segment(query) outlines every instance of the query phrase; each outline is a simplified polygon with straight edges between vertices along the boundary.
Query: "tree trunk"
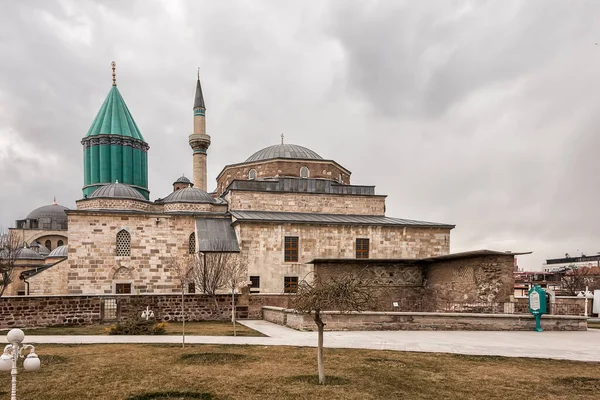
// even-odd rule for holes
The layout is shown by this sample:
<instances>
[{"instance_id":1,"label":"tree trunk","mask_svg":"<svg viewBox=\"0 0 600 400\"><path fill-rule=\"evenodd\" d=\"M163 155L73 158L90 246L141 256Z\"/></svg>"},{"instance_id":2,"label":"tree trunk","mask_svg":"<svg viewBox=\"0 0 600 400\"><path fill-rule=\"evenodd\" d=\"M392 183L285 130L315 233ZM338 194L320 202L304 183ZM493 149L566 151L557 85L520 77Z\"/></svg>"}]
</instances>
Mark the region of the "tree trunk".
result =
<instances>
[{"instance_id":1,"label":"tree trunk","mask_svg":"<svg viewBox=\"0 0 600 400\"><path fill-rule=\"evenodd\" d=\"M318 329L318 374L319 384L325 385L325 376L323 354L323 349L324 327L325 325L322 320L320 315L320 311L315 311L314 320L317 325Z\"/></svg>"},{"instance_id":2,"label":"tree trunk","mask_svg":"<svg viewBox=\"0 0 600 400\"><path fill-rule=\"evenodd\" d=\"M233 331L235 337L236 335L236 314L235 316L236 311L235 298L235 293L233 289L232 292L232 313Z\"/></svg>"},{"instance_id":3,"label":"tree trunk","mask_svg":"<svg viewBox=\"0 0 600 400\"><path fill-rule=\"evenodd\" d=\"M182 305L182 348L185 348L185 327L184 300L184 284L182 281L182 299L181 297L182 302L181 307Z\"/></svg>"}]
</instances>

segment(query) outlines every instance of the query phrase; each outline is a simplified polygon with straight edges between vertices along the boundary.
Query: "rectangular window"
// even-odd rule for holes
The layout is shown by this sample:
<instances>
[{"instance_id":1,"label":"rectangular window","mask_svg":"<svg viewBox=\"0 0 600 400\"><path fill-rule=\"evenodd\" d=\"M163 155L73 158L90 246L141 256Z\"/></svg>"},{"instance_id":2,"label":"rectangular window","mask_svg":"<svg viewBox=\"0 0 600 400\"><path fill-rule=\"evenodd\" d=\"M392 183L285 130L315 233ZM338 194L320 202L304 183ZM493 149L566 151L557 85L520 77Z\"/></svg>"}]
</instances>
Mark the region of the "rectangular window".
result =
<instances>
[{"instance_id":1,"label":"rectangular window","mask_svg":"<svg viewBox=\"0 0 600 400\"><path fill-rule=\"evenodd\" d=\"M250 287L253 288L260 288L260 276L250 276L250 281L251 283Z\"/></svg>"},{"instance_id":2,"label":"rectangular window","mask_svg":"<svg viewBox=\"0 0 600 400\"><path fill-rule=\"evenodd\" d=\"M284 252L284 262L298 262L298 237L290 237L286 236L284 246L285 251Z\"/></svg>"},{"instance_id":3,"label":"rectangular window","mask_svg":"<svg viewBox=\"0 0 600 400\"><path fill-rule=\"evenodd\" d=\"M296 293L298 288L298 277L284 277L284 293Z\"/></svg>"},{"instance_id":4,"label":"rectangular window","mask_svg":"<svg viewBox=\"0 0 600 400\"><path fill-rule=\"evenodd\" d=\"M116 283L115 286L116 294L130 294L131 292L131 283Z\"/></svg>"},{"instance_id":5,"label":"rectangular window","mask_svg":"<svg viewBox=\"0 0 600 400\"><path fill-rule=\"evenodd\" d=\"M369 258L369 239L367 238L357 238L356 241L356 258L359 259L364 259Z\"/></svg>"}]
</instances>

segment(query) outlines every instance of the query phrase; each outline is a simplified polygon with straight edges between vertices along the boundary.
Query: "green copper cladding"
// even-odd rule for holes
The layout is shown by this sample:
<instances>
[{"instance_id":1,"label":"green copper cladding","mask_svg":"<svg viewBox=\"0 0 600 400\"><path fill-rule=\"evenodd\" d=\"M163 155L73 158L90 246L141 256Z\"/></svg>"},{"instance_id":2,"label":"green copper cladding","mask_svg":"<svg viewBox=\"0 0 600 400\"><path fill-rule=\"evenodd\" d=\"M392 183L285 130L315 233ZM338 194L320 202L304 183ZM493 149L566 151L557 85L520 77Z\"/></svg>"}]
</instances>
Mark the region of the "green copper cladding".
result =
<instances>
[{"instance_id":1,"label":"green copper cladding","mask_svg":"<svg viewBox=\"0 0 600 400\"><path fill-rule=\"evenodd\" d=\"M84 183L83 192L84 196L88 196L99 187L116 181L130 185L140 192L145 198L149 200L148 181L148 168L147 153L149 146L145 141L127 106L116 86L112 86L110 91L87 134L81 142L84 147Z\"/></svg>"}]
</instances>

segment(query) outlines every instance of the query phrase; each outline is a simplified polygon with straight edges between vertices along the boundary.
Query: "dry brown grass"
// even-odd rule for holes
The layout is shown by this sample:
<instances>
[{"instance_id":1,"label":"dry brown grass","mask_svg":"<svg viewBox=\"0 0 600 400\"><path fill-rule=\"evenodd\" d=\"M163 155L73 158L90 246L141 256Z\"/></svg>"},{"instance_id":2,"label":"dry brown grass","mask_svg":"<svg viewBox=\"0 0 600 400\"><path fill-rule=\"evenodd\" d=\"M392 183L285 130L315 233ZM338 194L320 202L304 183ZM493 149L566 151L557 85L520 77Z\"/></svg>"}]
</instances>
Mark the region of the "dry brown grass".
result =
<instances>
[{"instance_id":1,"label":"dry brown grass","mask_svg":"<svg viewBox=\"0 0 600 400\"><path fill-rule=\"evenodd\" d=\"M40 345L37 349L44 364L39 372L20 374L19 391L21 399L57 400L120 399L175 399L186 400L194 398L214 399L326 399L330 400L383 399L596 399L600 384L600 364L544 360L365 350L325 349L325 367L332 384L324 386L316 385L316 349L287 347L194 345L182 350L176 345ZM0 377L0 398L7 397L10 378L5 374ZM171 392L171 398L143 393ZM189 392L189 396L177 395L172 392Z\"/></svg>"},{"instance_id":2,"label":"dry brown grass","mask_svg":"<svg viewBox=\"0 0 600 400\"><path fill-rule=\"evenodd\" d=\"M24 329L25 335L108 335L106 330L111 324L103 325L73 326ZM186 335L221 336L233 336L233 327L231 322L209 321L201 322L188 322L185 327ZM260 333L238 323L236 326L236 332L238 336L265 336ZM169 322L167 326L167 335L181 335L182 331L182 324L177 322ZM0 336L5 336L8 330L0 330Z\"/></svg>"}]
</instances>

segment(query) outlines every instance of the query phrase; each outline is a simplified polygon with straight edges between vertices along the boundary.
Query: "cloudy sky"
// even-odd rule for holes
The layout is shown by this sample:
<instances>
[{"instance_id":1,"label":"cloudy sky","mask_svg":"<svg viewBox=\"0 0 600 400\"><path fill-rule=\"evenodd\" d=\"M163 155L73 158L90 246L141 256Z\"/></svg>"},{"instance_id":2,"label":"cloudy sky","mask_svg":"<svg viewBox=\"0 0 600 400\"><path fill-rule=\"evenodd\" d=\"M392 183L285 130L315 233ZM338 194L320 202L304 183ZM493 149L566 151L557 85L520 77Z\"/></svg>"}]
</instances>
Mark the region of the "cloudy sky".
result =
<instances>
[{"instance_id":1,"label":"cloudy sky","mask_svg":"<svg viewBox=\"0 0 600 400\"><path fill-rule=\"evenodd\" d=\"M208 161L209 190L216 186L214 179L224 165L242 161L255 151L278 142L282 132L287 142L306 146L352 170L352 183L376 185L378 194L388 194L387 215L457 224L452 234L452 251L484 248L535 252L518 262L527 269L542 268L543 259L581 252L589 254L600 252L600 156L600 33L598 1L341 1L52 1L0 1L0 226L10 226L38 206L51 203L54 195L65 206L73 208L83 185L81 141L111 87L110 61L117 61L117 83L149 146L149 178L152 199L166 196L179 175L192 176L192 155L186 138L192 131L192 108L197 66L200 70L207 109L207 132L212 138Z\"/></svg>"}]
</instances>

